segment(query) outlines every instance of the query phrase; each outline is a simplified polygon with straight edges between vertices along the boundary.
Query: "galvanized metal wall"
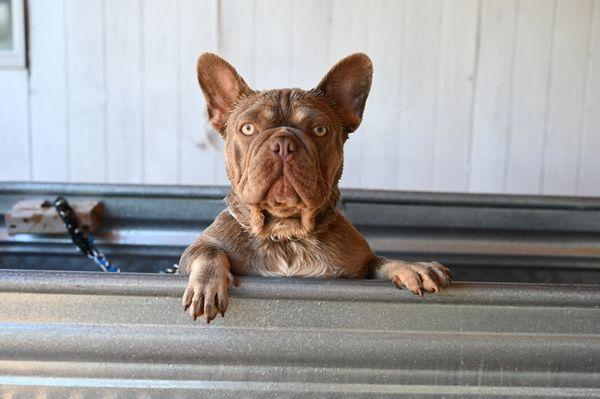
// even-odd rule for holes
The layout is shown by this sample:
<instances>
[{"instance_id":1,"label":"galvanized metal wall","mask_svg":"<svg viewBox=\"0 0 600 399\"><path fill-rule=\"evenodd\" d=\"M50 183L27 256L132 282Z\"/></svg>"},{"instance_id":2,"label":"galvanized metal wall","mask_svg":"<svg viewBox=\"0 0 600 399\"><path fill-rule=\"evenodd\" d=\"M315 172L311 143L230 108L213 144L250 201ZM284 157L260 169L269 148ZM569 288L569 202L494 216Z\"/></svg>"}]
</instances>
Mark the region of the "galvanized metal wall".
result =
<instances>
[{"instance_id":1,"label":"galvanized metal wall","mask_svg":"<svg viewBox=\"0 0 600 399\"><path fill-rule=\"evenodd\" d=\"M163 187L0 183L0 398L185 398L189 397L234 398L536 398L600 398L600 202L596 199L349 191L342 192L341 208L366 236L376 252L406 259L435 259L449 264L458 280L502 281L506 283L457 282L439 295L415 296L386 282L279 278L241 278L239 287L232 288L228 313L207 325L192 321L179 305L186 277L154 273L176 259L185 245L221 211L224 188ZM107 211L96 244L125 270L146 272L121 274L62 271L93 268L92 262L80 255L66 237L8 236L1 217L16 200L27 198L53 198L60 193L71 199L94 198L103 202ZM566 284L526 284L522 281L559 281Z\"/></svg>"},{"instance_id":2,"label":"galvanized metal wall","mask_svg":"<svg viewBox=\"0 0 600 399\"><path fill-rule=\"evenodd\" d=\"M233 288L228 314L207 326L193 321L180 308L179 298L186 284L183 276L83 273L4 271L0 273L0 395L7 398L39 397L150 398L212 397L216 398L335 397L362 398L549 398L600 397L600 308L600 286L579 286L499 284L456 284L442 294L419 298L383 282L314 281L309 279L243 278L239 288Z\"/></svg>"}]
</instances>

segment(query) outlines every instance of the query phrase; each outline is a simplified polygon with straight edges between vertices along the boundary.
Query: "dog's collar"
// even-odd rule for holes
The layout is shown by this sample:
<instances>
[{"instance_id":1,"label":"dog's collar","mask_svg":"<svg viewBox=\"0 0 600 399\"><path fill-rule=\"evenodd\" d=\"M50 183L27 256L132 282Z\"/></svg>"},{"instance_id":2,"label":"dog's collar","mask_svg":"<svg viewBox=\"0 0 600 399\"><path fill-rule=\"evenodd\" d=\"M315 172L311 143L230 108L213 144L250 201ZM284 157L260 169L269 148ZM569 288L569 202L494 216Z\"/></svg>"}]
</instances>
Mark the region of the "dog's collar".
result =
<instances>
[{"instance_id":1,"label":"dog's collar","mask_svg":"<svg viewBox=\"0 0 600 399\"><path fill-rule=\"evenodd\" d=\"M239 223L240 223L238 218L235 214L231 209L232 208L228 206L228 208L227 208L230 215Z\"/></svg>"}]
</instances>

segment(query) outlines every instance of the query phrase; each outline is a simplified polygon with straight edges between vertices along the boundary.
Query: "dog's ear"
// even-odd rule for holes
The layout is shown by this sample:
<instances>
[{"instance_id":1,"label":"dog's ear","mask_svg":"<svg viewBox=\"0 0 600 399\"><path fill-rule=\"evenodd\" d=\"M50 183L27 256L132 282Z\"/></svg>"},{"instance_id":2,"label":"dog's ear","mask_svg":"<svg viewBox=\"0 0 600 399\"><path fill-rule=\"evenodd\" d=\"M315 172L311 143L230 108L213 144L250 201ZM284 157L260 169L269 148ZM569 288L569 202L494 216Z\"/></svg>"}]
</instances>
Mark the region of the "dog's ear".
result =
<instances>
[{"instance_id":1,"label":"dog's ear","mask_svg":"<svg viewBox=\"0 0 600 399\"><path fill-rule=\"evenodd\" d=\"M371 86L373 69L371 60L368 56L362 53L355 53L341 60L333 66L321 81L315 90L333 102L341 118L346 133L350 133L357 129L361 122L366 100L368 96Z\"/></svg>"},{"instance_id":2,"label":"dog's ear","mask_svg":"<svg viewBox=\"0 0 600 399\"><path fill-rule=\"evenodd\" d=\"M199 83L206 101L209 119L212 126L220 133L224 135L227 119L239 98L252 93L252 91L233 67L226 61L217 55L210 53L203 53L199 58L197 64L197 71Z\"/></svg>"}]
</instances>

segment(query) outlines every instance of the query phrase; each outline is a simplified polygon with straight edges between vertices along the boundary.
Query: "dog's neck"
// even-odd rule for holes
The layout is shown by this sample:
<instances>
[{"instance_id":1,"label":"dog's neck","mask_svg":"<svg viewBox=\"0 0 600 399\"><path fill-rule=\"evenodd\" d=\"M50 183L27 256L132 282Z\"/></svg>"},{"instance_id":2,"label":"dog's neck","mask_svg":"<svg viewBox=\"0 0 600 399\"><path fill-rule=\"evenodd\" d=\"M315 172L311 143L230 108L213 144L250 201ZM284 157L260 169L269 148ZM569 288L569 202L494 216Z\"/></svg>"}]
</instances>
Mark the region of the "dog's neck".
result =
<instances>
[{"instance_id":1,"label":"dog's neck","mask_svg":"<svg viewBox=\"0 0 600 399\"><path fill-rule=\"evenodd\" d=\"M279 217L274 215L266 210L254 205L249 205L242 202L234 189L229 192L225 199L230 215L249 233L256 238L263 239L270 239L276 241L293 241L309 237L324 224L335 214L340 195L337 185L332 190L324 202L319 208L310 210L302 209L297 217Z\"/></svg>"}]
</instances>

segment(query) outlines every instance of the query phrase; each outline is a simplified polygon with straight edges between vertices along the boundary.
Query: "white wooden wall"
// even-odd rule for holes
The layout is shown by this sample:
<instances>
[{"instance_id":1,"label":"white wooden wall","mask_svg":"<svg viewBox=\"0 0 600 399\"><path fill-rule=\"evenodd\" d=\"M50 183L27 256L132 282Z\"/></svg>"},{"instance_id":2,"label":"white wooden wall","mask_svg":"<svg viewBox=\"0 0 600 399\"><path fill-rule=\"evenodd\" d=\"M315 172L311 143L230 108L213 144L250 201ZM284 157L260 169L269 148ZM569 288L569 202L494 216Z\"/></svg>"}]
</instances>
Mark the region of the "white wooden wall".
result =
<instances>
[{"instance_id":1,"label":"white wooden wall","mask_svg":"<svg viewBox=\"0 0 600 399\"><path fill-rule=\"evenodd\" d=\"M257 89L289 86L312 87L336 60L356 50L368 53L375 63L375 77L362 128L349 139L343 186L391 189L581 195L600 195L600 0L174 0L29 0L29 70L0 71L0 180L191 184L226 184L219 139L206 125L203 102L195 77L195 58L203 51L217 52L232 62L251 85Z\"/></svg>"}]
</instances>

